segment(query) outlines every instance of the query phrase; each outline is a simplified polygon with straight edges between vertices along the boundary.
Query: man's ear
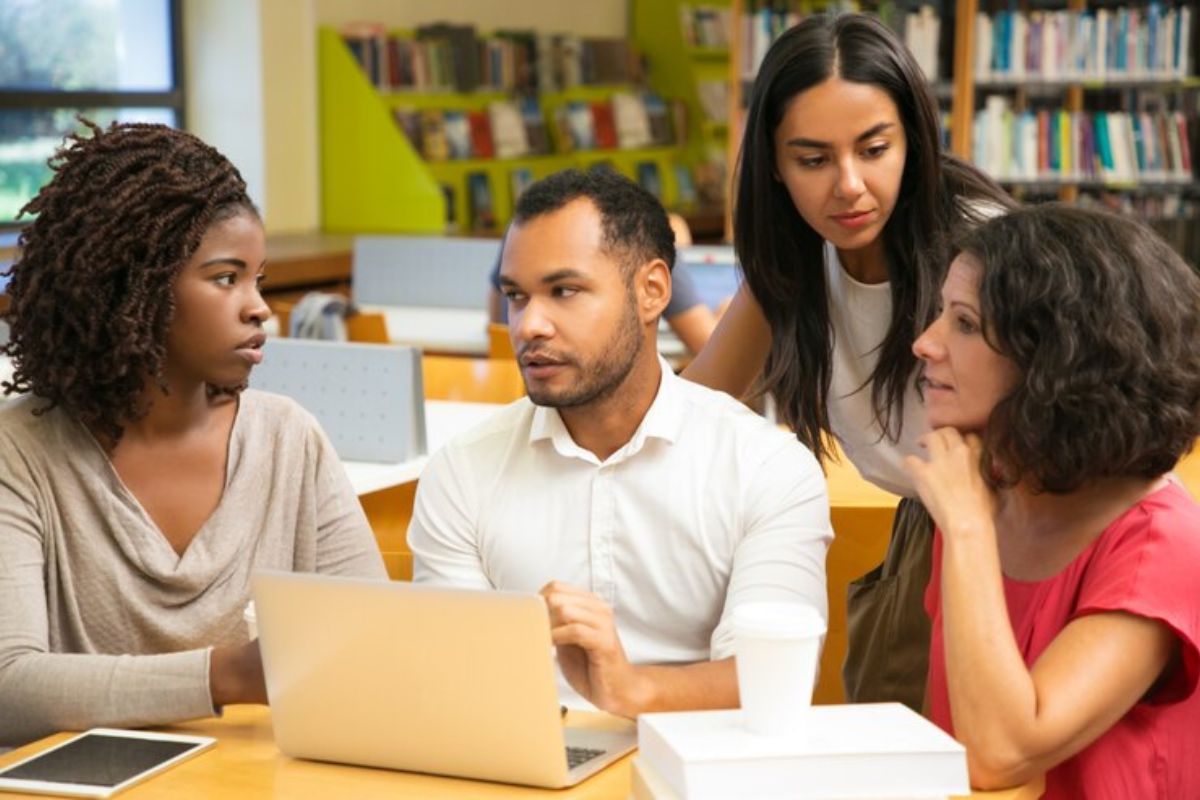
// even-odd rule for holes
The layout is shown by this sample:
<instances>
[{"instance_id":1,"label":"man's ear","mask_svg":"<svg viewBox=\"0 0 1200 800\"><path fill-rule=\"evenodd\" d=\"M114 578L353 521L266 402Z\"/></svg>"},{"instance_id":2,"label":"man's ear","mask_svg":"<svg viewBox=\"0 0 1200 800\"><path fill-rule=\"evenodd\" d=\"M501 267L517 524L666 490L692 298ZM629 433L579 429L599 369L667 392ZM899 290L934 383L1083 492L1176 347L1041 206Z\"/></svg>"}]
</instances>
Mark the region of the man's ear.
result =
<instances>
[{"instance_id":1,"label":"man's ear","mask_svg":"<svg viewBox=\"0 0 1200 800\"><path fill-rule=\"evenodd\" d=\"M639 318L645 323L656 322L661 316L670 300L672 287L670 269L663 259L655 259L640 266L635 276Z\"/></svg>"}]
</instances>

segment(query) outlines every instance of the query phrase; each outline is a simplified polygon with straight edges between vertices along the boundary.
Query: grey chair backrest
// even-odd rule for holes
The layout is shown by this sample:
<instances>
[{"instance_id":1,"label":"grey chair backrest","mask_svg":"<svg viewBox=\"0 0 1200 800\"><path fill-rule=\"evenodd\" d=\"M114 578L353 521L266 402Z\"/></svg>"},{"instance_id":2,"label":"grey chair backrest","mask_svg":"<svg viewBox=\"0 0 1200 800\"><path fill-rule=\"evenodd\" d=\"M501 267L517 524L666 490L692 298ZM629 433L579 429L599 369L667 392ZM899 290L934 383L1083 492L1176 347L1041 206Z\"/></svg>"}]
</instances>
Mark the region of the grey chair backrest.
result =
<instances>
[{"instance_id":1,"label":"grey chair backrest","mask_svg":"<svg viewBox=\"0 0 1200 800\"><path fill-rule=\"evenodd\" d=\"M411 347L289 339L271 339L266 346L264 361L252 371L250 387L290 396L317 418L341 459L348 461L402 462L427 453L423 387L420 350Z\"/></svg>"},{"instance_id":2,"label":"grey chair backrest","mask_svg":"<svg viewBox=\"0 0 1200 800\"><path fill-rule=\"evenodd\" d=\"M354 240L352 295L357 304L480 309L486 308L490 272L499 256L500 240L437 237L361 236Z\"/></svg>"}]
</instances>

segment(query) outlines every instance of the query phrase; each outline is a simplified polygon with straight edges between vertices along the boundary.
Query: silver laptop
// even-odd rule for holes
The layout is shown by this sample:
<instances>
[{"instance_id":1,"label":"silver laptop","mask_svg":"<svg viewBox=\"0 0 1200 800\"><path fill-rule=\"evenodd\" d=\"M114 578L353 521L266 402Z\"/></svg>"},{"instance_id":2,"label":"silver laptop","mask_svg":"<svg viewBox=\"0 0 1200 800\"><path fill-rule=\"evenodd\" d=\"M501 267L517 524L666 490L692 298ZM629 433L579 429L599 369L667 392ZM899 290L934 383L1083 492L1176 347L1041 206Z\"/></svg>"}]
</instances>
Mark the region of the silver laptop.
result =
<instances>
[{"instance_id":1,"label":"silver laptop","mask_svg":"<svg viewBox=\"0 0 1200 800\"><path fill-rule=\"evenodd\" d=\"M538 595L450 589L304 574L262 572L254 577L254 594L258 628L276 743L288 756L545 787L574 785L635 748L636 732L632 723L618 731L564 728L557 696L555 669L546 606Z\"/></svg>"}]
</instances>

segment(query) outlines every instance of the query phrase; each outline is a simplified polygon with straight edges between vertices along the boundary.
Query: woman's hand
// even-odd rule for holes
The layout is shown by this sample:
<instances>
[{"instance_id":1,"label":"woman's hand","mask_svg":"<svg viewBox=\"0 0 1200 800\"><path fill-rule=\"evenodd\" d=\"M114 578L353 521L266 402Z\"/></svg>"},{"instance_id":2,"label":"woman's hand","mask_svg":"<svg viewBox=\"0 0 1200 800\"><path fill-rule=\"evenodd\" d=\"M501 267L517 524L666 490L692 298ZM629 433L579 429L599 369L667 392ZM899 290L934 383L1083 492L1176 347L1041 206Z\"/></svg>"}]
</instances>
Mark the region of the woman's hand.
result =
<instances>
[{"instance_id":1,"label":"woman's hand","mask_svg":"<svg viewBox=\"0 0 1200 800\"><path fill-rule=\"evenodd\" d=\"M242 645L214 648L210 656L210 691L213 704L218 707L231 704L250 703L264 704L268 702L259 644L256 639Z\"/></svg>"},{"instance_id":2,"label":"woman's hand","mask_svg":"<svg viewBox=\"0 0 1200 800\"><path fill-rule=\"evenodd\" d=\"M983 448L981 439L975 434L962 435L954 428L942 428L923 435L919 442L929 455L927 461L911 455L905 458L905 467L913 479L921 500L939 528L947 536L975 533L990 528L996 512L996 496L984 479L981 470Z\"/></svg>"}]
</instances>

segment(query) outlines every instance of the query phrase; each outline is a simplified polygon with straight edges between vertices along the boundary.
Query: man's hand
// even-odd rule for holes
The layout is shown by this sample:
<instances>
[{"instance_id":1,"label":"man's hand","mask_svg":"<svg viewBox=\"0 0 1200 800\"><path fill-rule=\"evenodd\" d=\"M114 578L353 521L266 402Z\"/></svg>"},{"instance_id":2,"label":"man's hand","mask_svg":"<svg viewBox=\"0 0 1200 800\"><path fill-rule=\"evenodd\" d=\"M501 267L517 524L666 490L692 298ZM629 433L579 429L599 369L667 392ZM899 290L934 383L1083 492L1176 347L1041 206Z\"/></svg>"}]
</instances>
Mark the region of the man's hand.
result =
<instances>
[{"instance_id":1,"label":"man's hand","mask_svg":"<svg viewBox=\"0 0 1200 800\"><path fill-rule=\"evenodd\" d=\"M557 649L557 658L565 677L574 689L599 708L610 713L632 718L648 705L652 687L651 682L643 680L638 669L627 660L616 629L612 609L594 594L553 580L539 591L548 606L552 640Z\"/></svg>"}]
</instances>

